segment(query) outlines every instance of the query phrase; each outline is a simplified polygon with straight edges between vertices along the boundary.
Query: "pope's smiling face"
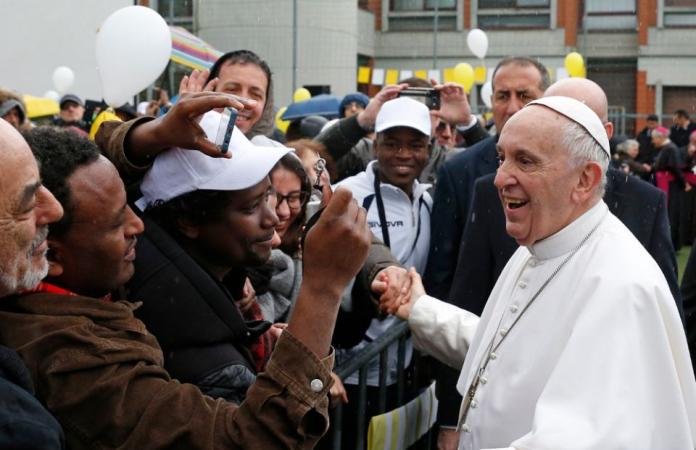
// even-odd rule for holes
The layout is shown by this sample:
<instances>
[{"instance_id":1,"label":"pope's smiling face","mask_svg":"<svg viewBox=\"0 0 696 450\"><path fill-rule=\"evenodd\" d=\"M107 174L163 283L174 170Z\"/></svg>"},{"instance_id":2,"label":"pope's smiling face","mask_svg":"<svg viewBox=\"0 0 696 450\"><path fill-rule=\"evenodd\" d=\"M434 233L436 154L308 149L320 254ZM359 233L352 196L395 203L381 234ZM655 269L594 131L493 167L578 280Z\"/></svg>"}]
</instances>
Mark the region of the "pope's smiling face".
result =
<instances>
[{"instance_id":1,"label":"pope's smiling face","mask_svg":"<svg viewBox=\"0 0 696 450\"><path fill-rule=\"evenodd\" d=\"M530 245L559 231L574 220L578 215L579 204L577 198L573 194L583 168L575 166L571 163L569 151L561 145L563 126L569 123L567 119L544 107L537 106L523 109L507 122L500 136L498 147L500 163L495 180L506 218L506 232L521 245ZM539 123L547 125L539 127Z\"/></svg>"}]
</instances>

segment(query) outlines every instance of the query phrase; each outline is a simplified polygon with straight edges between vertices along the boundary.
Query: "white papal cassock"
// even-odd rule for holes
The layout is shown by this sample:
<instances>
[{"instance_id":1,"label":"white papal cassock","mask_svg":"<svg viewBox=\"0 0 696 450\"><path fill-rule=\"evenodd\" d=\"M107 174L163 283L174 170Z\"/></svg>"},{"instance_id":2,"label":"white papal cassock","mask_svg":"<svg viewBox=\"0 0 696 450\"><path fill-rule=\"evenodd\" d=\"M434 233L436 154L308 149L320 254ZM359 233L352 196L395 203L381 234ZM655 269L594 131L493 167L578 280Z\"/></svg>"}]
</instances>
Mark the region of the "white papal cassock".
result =
<instances>
[{"instance_id":1,"label":"white papal cassock","mask_svg":"<svg viewBox=\"0 0 696 450\"><path fill-rule=\"evenodd\" d=\"M464 395L478 370L493 336L498 341L544 282L568 255L598 223L595 232L551 281L508 334L483 374L466 420L460 420L460 449L498 448L535 449L632 449L694 449L696 430L696 385L682 325L668 286L658 266L625 226L600 202L561 231L529 247L520 247L507 264L492 292L481 318L438 300L425 296L416 303L409 319L416 346L455 367L463 366L457 389Z\"/></svg>"}]
</instances>

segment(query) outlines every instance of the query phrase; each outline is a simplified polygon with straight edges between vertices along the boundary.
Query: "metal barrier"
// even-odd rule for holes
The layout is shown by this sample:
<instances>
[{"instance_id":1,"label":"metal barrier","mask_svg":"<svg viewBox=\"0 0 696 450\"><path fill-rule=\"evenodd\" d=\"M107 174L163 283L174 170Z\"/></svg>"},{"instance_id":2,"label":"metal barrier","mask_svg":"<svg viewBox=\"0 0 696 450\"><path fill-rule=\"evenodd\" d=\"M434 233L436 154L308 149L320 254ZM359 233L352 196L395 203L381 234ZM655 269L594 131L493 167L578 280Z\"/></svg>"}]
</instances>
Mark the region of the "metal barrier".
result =
<instances>
[{"instance_id":1,"label":"metal barrier","mask_svg":"<svg viewBox=\"0 0 696 450\"><path fill-rule=\"evenodd\" d=\"M378 407L380 414L386 412L387 396L387 361L388 349L391 344L398 340L397 361L397 405L404 405L405 387L404 371L405 367L406 341L410 333L407 322L399 322L390 328L352 358L342 365L335 367L334 371L342 380L359 371L357 430L342 430L342 406L340 402L333 411L331 419L331 426L333 430L332 442L333 450L342 450L341 437L344 431L356 434L356 450L363 450L366 445L366 433L360 430L366 430L367 388L368 364L375 358L379 357L379 384ZM428 447L430 448L431 431L428 431Z\"/></svg>"}]
</instances>

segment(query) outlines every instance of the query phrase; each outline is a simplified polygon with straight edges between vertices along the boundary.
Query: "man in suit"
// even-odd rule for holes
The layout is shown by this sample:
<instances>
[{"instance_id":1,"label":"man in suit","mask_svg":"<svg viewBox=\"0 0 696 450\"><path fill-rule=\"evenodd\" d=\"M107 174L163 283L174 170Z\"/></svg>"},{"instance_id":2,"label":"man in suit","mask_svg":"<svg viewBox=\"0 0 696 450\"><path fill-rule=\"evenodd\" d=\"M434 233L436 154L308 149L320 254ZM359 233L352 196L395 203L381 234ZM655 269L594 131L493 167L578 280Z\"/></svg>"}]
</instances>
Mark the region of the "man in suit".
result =
<instances>
[{"instance_id":1,"label":"man in suit","mask_svg":"<svg viewBox=\"0 0 696 450\"><path fill-rule=\"evenodd\" d=\"M456 264L460 240L469 211L473 185L476 179L484 175L495 172L497 165L496 151L497 135L483 139L450 159L438 171L438 181L435 192L432 216L432 228L430 252L424 282L429 293L438 298L446 298L449 291ZM507 120L527 103L542 96L549 83L548 70L537 61L526 57L509 57L500 61L494 71L492 81L493 86L492 103L493 115L497 132L501 131Z\"/></svg>"},{"instance_id":2,"label":"man in suit","mask_svg":"<svg viewBox=\"0 0 696 450\"><path fill-rule=\"evenodd\" d=\"M431 236L429 256L424 281L429 294L442 299L447 299L459 252L459 245L469 211L474 182L479 177L497 171L496 135L485 138L454 156L442 165L438 171L431 221ZM526 57L508 57L498 63L492 76L492 109L496 129L499 134L508 119L529 102L541 96L550 83L547 69L536 60ZM438 437L438 447L442 450L456 449L458 437L454 429L461 397L454 390L453 395L437 393L441 405L439 419L441 428ZM455 386L459 372L442 366L438 386ZM444 411L454 411L446 417L442 416Z\"/></svg>"},{"instance_id":3,"label":"man in suit","mask_svg":"<svg viewBox=\"0 0 696 450\"><path fill-rule=\"evenodd\" d=\"M505 218L494 182L495 172L478 179L475 183L471 211L461 240L458 261L449 296L450 301L471 312L480 315L499 275L519 245L506 233ZM671 245L667 215L665 195L650 184L611 168L607 173L607 183L604 199L611 212L623 222L654 258L664 274L681 315L682 311L681 298L678 287L675 255ZM585 79L573 78L557 82L546 91L545 96L560 95L580 99L600 117L610 138L613 134L613 124L608 121L607 99L602 89L596 83ZM440 407L443 416L450 416L452 412L451 402L447 401L448 406ZM443 397L458 397L452 388L452 394Z\"/></svg>"}]
</instances>

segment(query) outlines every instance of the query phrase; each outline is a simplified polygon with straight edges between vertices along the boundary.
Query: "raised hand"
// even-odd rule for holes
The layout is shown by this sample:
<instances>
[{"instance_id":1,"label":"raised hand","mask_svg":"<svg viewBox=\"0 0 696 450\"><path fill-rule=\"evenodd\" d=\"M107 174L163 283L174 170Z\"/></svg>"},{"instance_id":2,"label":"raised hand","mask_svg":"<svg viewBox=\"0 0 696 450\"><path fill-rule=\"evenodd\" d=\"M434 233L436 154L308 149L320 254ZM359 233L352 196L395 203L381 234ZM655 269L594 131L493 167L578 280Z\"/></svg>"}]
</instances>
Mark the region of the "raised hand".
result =
<instances>
[{"instance_id":1,"label":"raised hand","mask_svg":"<svg viewBox=\"0 0 696 450\"><path fill-rule=\"evenodd\" d=\"M440 92L441 102L439 110L433 110L432 114L445 122L455 124L468 124L471 120L471 111L467 96L462 86L456 83L451 82L443 84L437 84L433 87Z\"/></svg>"},{"instance_id":2,"label":"raised hand","mask_svg":"<svg viewBox=\"0 0 696 450\"><path fill-rule=\"evenodd\" d=\"M372 130L375 125L377 115L383 104L388 101L398 97L401 90L408 87L407 83L398 85L388 85L383 88L379 92L375 97L371 99L366 108L358 114L357 119L358 122L361 127L366 130Z\"/></svg>"},{"instance_id":3,"label":"raised hand","mask_svg":"<svg viewBox=\"0 0 696 450\"><path fill-rule=\"evenodd\" d=\"M255 106L255 100L241 98L227 94L210 92L199 92L189 94L182 98L163 116L134 128L129 135L126 145L127 156L134 164L144 165L151 161L157 154L171 147L177 147L197 150L214 157L231 157L231 151L223 154L215 144L208 140L205 133L199 124L200 118L205 113L214 109L229 107L241 110L248 106Z\"/></svg>"}]
</instances>

